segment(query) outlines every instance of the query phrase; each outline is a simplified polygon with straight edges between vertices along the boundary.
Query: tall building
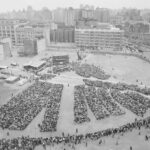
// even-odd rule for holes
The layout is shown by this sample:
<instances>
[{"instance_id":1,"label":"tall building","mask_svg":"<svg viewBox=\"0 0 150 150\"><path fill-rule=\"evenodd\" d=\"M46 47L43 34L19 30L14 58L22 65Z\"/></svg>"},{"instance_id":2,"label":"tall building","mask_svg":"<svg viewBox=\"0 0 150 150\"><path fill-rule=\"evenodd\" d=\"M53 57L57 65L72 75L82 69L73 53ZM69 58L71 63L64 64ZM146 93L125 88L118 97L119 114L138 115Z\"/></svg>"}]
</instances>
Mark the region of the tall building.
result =
<instances>
[{"instance_id":1,"label":"tall building","mask_svg":"<svg viewBox=\"0 0 150 150\"><path fill-rule=\"evenodd\" d=\"M32 39L30 40L37 38L42 38L46 35L45 34L44 30L45 28L29 26L25 25L25 27L23 24L22 26L18 26L16 29L16 45L18 46L22 46L24 44L24 40L27 39Z\"/></svg>"},{"instance_id":2,"label":"tall building","mask_svg":"<svg viewBox=\"0 0 150 150\"><path fill-rule=\"evenodd\" d=\"M139 46L139 44L150 45L150 24L149 22L139 21L129 21L131 22L126 22L125 25L125 36L131 41L129 42L137 43Z\"/></svg>"},{"instance_id":3,"label":"tall building","mask_svg":"<svg viewBox=\"0 0 150 150\"><path fill-rule=\"evenodd\" d=\"M82 48L95 49L99 49L103 50L107 49L116 50L121 50L122 46L123 35L124 33L123 31L117 28L115 28L109 24L103 23L99 24L98 23L97 27L92 27L76 28L75 31L75 42L76 46Z\"/></svg>"},{"instance_id":4,"label":"tall building","mask_svg":"<svg viewBox=\"0 0 150 150\"><path fill-rule=\"evenodd\" d=\"M125 20L130 21L130 20L134 21L138 21L142 20L141 13L141 11L137 9L132 9L128 8L130 9L123 8L120 13L120 15L122 15L124 19Z\"/></svg>"},{"instance_id":5,"label":"tall building","mask_svg":"<svg viewBox=\"0 0 150 150\"><path fill-rule=\"evenodd\" d=\"M118 15L113 15L115 16L111 16L110 19L110 23L114 25L122 25L123 23L123 17Z\"/></svg>"},{"instance_id":6,"label":"tall building","mask_svg":"<svg viewBox=\"0 0 150 150\"><path fill-rule=\"evenodd\" d=\"M33 39L35 40L28 39L24 39L23 43L24 41L24 45L23 48L19 51L18 52L19 55L22 56L33 56L37 54L38 53L37 46L37 40Z\"/></svg>"},{"instance_id":7,"label":"tall building","mask_svg":"<svg viewBox=\"0 0 150 150\"><path fill-rule=\"evenodd\" d=\"M64 22L66 26L75 26L75 10L72 8L67 8L69 9L65 9L64 16Z\"/></svg>"},{"instance_id":8,"label":"tall building","mask_svg":"<svg viewBox=\"0 0 150 150\"><path fill-rule=\"evenodd\" d=\"M96 8L95 12L95 16L94 16L96 20L100 21L98 22L102 22L106 23L110 22L110 14L109 9L105 8Z\"/></svg>"},{"instance_id":9,"label":"tall building","mask_svg":"<svg viewBox=\"0 0 150 150\"><path fill-rule=\"evenodd\" d=\"M54 10L53 9L52 16L52 20L56 23L64 23L64 19L65 11L63 8L58 8Z\"/></svg>"},{"instance_id":10,"label":"tall building","mask_svg":"<svg viewBox=\"0 0 150 150\"><path fill-rule=\"evenodd\" d=\"M94 7L93 6L85 5L80 5L79 14L79 20L87 20L95 18L94 17Z\"/></svg>"},{"instance_id":11,"label":"tall building","mask_svg":"<svg viewBox=\"0 0 150 150\"><path fill-rule=\"evenodd\" d=\"M58 43L56 42L67 43L73 43L74 41L74 28L72 27L64 27L66 26L58 28L55 30L51 30L50 33L50 41L53 42Z\"/></svg>"},{"instance_id":12,"label":"tall building","mask_svg":"<svg viewBox=\"0 0 150 150\"><path fill-rule=\"evenodd\" d=\"M80 20L85 19L93 19L94 17L94 10L88 9L80 9L79 16L79 18Z\"/></svg>"},{"instance_id":13,"label":"tall building","mask_svg":"<svg viewBox=\"0 0 150 150\"><path fill-rule=\"evenodd\" d=\"M129 38L131 38L138 35L138 34L149 33L150 33L150 24L148 22L140 21L129 21L125 22L124 28L125 32L125 36Z\"/></svg>"},{"instance_id":14,"label":"tall building","mask_svg":"<svg viewBox=\"0 0 150 150\"><path fill-rule=\"evenodd\" d=\"M1 39L0 40L0 59L3 59L7 57L11 57L12 56L11 51L12 46L11 39L9 38L3 38Z\"/></svg>"},{"instance_id":15,"label":"tall building","mask_svg":"<svg viewBox=\"0 0 150 150\"><path fill-rule=\"evenodd\" d=\"M7 19L0 19L0 37L3 38L11 38L13 46L14 45L16 44L16 32L15 31L18 25L21 24L22 24L19 20Z\"/></svg>"}]
</instances>

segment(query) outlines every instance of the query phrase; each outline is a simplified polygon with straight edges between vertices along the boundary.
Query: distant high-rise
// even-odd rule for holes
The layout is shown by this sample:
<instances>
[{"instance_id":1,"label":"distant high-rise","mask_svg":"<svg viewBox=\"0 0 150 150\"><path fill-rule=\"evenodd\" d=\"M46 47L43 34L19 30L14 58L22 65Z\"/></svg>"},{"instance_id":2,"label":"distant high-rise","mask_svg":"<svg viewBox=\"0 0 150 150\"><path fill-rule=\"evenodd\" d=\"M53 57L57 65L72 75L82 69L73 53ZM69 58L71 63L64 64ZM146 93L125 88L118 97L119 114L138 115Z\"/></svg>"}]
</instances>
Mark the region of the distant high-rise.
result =
<instances>
[{"instance_id":1,"label":"distant high-rise","mask_svg":"<svg viewBox=\"0 0 150 150\"><path fill-rule=\"evenodd\" d=\"M80 11L79 16L80 20L85 19L93 19L94 17L94 10L90 9L80 9Z\"/></svg>"},{"instance_id":2,"label":"distant high-rise","mask_svg":"<svg viewBox=\"0 0 150 150\"><path fill-rule=\"evenodd\" d=\"M16 31L15 33L16 28L20 23L20 21L19 20L7 19L0 19L0 37L3 38L11 38L13 46L14 45L16 44Z\"/></svg>"},{"instance_id":3,"label":"distant high-rise","mask_svg":"<svg viewBox=\"0 0 150 150\"><path fill-rule=\"evenodd\" d=\"M24 40L27 39L34 40L32 39L39 38L43 38L45 34L44 30L45 29L40 27L26 26L18 26L16 29L16 45L18 46L22 46L24 44Z\"/></svg>"},{"instance_id":4,"label":"distant high-rise","mask_svg":"<svg viewBox=\"0 0 150 150\"><path fill-rule=\"evenodd\" d=\"M75 10L72 8L67 8L69 9L65 9L64 16L64 22L66 26L75 26Z\"/></svg>"},{"instance_id":5,"label":"distant high-rise","mask_svg":"<svg viewBox=\"0 0 150 150\"><path fill-rule=\"evenodd\" d=\"M94 18L100 22L102 22L106 23L110 22L110 14L109 9L105 8L96 8L94 17L96 17Z\"/></svg>"},{"instance_id":6,"label":"distant high-rise","mask_svg":"<svg viewBox=\"0 0 150 150\"><path fill-rule=\"evenodd\" d=\"M56 8L58 9L53 10L52 14L52 18L55 23L64 23L64 19L65 11L63 8Z\"/></svg>"},{"instance_id":7,"label":"distant high-rise","mask_svg":"<svg viewBox=\"0 0 150 150\"><path fill-rule=\"evenodd\" d=\"M1 39L0 40L0 59L5 59L3 58L11 57L12 56L11 51L12 46L11 39L9 38L3 38Z\"/></svg>"},{"instance_id":8,"label":"distant high-rise","mask_svg":"<svg viewBox=\"0 0 150 150\"><path fill-rule=\"evenodd\" d=\"M38 53L37 48L37 40L33 40L25 39L24 42L24 46L23 55L28 56L33 56L37 54Z\"/></svg>"},{"instance_id":9,"label":"distant high-rise","mask_svg":"<svg viewBox=\"0 0 150 150\"><path fill-rule=\"evenodd\" d=\"M50 33L50 42L55 42L55 43L59 42L64 43L73 43L74 41L74 28L72 27L67 27L63 26L65 27L59 27L59 28L55 30L51 30Z\"/></svg>"}]
</instances>

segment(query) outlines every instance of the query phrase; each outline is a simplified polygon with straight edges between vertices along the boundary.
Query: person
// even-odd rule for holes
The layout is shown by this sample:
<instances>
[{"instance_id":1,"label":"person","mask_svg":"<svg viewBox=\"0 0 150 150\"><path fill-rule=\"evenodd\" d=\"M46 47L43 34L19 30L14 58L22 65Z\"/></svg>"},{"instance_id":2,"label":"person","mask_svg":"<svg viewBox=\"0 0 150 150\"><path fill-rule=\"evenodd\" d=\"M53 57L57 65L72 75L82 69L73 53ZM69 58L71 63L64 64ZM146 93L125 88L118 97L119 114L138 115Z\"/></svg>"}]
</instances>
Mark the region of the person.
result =
<instances>
[{"instance_id":1,"label":"person","mask_svg":"<svg viewBox=\"0 0 150 150\"><path fill-rule=\"evenodd\" d=\"M76 133L78 133L78 129L76 129Z\"/></svg>"},{"instance_id":2,"label":"person","mask_svg":"<svg viewBox=\"0 0 150 150\"><path fill-rule=\"evenodd\" d=\"M145 139L145 141L148 141L148 136L146 134Z\"/></svg>"},{"instance_id":3,"label":"person","mask_svg":"<svg viewBox=\"0 0 150 150\"><path fill-rule=\"evenodd\" d=\"M99 143L100 146L102 144L102 140L100 140Z\"/></svg>"},{"instance_id":4,"label":"person","mask_svg":"<svg viewBox=\"0 0 150 150\"><path fill-rule=\"evenodd\" d=\"M7 132L7 136L9 136L9 132Z\"/></svg>"},{"instance_id":5,"label":"person","mask_svg":"<svg viewBox=\"0 0 150 150\"><path fill-rule=\"evenodd\" d=\"M130 150L132 150L132 146L130 146Z\"/></svg>"},{"instance_id":6,"label":"person","mask_svg":"<svg viewBox=\"0 0 150 150\"><path fill-rule=\"evenodd\" d=\"M116 141L116 145L119 145L118 140Z\"/></svg>"}]
</instances>

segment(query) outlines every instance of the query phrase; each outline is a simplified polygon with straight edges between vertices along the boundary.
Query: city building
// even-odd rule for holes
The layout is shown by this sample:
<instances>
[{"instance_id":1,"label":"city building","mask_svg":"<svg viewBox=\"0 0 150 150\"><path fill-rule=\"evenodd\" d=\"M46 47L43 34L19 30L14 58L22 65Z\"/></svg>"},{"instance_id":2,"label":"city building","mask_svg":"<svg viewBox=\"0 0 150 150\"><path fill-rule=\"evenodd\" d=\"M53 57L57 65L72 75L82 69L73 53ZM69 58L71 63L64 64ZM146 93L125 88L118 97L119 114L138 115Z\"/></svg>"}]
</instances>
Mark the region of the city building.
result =
<instances>
[{"instance_id":1,"label":"city building","mask_svg":"<svg viewBox=\"0 0 150 150\"><path fill-rule=\"evenodd\" d=\"M9 76L5 81L8 83L12 84L20 80L21 79L17 76Z\"/></svg>"},{"instance_id":2,"label":"city building","mask_svg":"<svg viewBox=\"0 0 150 150\"><path fill-rule=\"evenodd\" d=\"M58 43L56 42L67 43L73 43L74 41L74 28L72 27L67 27L63 26L65 27L59 27L55 30L51 30L50 33L50 41L53 42Z\"/></svg>"},{"instance_id":3,"label":"city building","mask_svg":"<svg viewBox=\"0 0 150 150\"><path fill-rule=\"evenodd\" d=\"M12 56L11 51L12 46L11 39L9 38L3 38L1 39L0 40L0 60L1 60L7 57L11 57Z\"/></svg>"},{"instance_id":4,"label":"city building","mask_svg":"<svg viewBox=\"0 0 150 150\"><path fill-rule=\"evenodd\" d=\"M142 44L150 43L149 41L150 29L150 23L142 21L129 21L131 22L126 22L124 27L125 33L125 35L131 42L136 43L144 43Z\"/></svg>"},{"instance_id":5,"label":"city building","mask_svg":"<svg viewBox=\"0 0 150 150\"><path fill-rule=\"evenodd\" d=\"M67 55L64 55L60 56L53 56L52 59L52 63L54 66L57 65L55 66L60 65L64 65L69 64L69 56Z\"/></svg>"},{"instance_id":6,"label":"city building","mask_svg":"<svg viewBox=\"0 0 150 150\"><path fill-rule=\"evenodd\" d=\"M64 14L64 22L66 26L75 26L75 10L72 8L67 8L69 9L65 9Z\"/></svg>"},{"instance_id":7,"label":"city building","mask_svg":"<svg viewBox=\"0 0 150 150\"><path fill-rule=\"evenodd\" d=\"M115 16L111 16L110 19L110 23L114 25L123 25L123 17L118 15L113 15Z\"/></svg>"},{"instance_id":8,"label":"city building","mask_svg":"<svg viewBox=\"0 0 150 150\"><path fill-rule=\"evenodd\" d=\"M24 39L23 44L24 42L24 45L21 49L20 48L18 52L19 56L33 56L37 54L38 53L37 44L37 40L33 39L35 40L28 39Z\"/></svg>"},{"instance_id":9,"label":"city building","mask_svg":"<svg viewBox=\"0 0 150 150\"><path fill-rule=\"evenodd\" d=\"M13 46L16 44L16 32L15 31L18 25L27 23L24 21L9 19L0 19L0 37L3 38L11 38Z\"/></svg>"},{"instance_id":10,"label":"city building","mask_svg":"<svg viewBox=\"0 0 150 150\"><path fill-rule=\"evenodd\" d=\"M105 8L96 8L95 13L95 15L94 16L97 21L106 23L110 22L110 14L109 9Z\"/></svg>"},{"instance_id":11,"label":"city building","mask_svg":"<svg viewBox=\"0 0 150 150\"><path fill-rule=\"evenodd\" d=\"M93 26L89 26L82 28L76 28L75 31L75 43L77 47L91 49L97 49L104 50L108 49L113 50L121 50L122 48L122 44L123 36L124 32L121 30L112 26L112 25L105 23L98 23L97 26L91 27Z\"/></svg>"},{"instance_id":12,"label":"city building","mask_svg":"<svg viewBox=\"0 0 150 150\"><path fill-rule=\"evenodd\" d=\"M64 23L64 21L65 9L62 8L58 8L52 11L52 20L56 23Z\"/></svg>"},{"instance_id":13,"label":"city building","mask_svg":"<svg viewBox=\"0 0 150 150\"><path fill-rule=\"evenodd\" d=\"M16 29L16 45L19 46L23 46L25 38L26 39L31 39L31 40L36 38L39 39L43 38L45 34L44 29L45 28L39 27L28 26L20 25L22 26L18 26Z\"/></svg>"},{"instance_id":14,"label":"city building","mask_svg":"<svg viewBox=\"0 0 150 150\"><path fill-rule=\"evenodd\" d=\"M130 8L124 8L121 10L122 11L118 13L122 16L123 16L124 20L127 21L138 21L142 20L141 14L141 10L136 9L132 8L134 9Z\"/></svg>"},{"instance_id":15,"label":"city building","mask_svg":"<svg viewBox=\"0 0 150 150\"><path fill-rule=\"evenodd\" d=\"M90 6L86 5L87 6L80 7L79 16L79 18L80 20L85 19L93 19L95 14L94 13L94 8Z\"/></svg>"},{"instance_id":16,"label":"city building","mask_svg":"<svg viewBox=\"0 0 150 150\"><path fill-rule=\"evenodd\" d=\"M23 68L29 71L30 70L37 71L42 69L45 65L46 64L45 61L37 60L35 61L31 61L26 64L23 65Z\"/></svg>"}]
</instances>

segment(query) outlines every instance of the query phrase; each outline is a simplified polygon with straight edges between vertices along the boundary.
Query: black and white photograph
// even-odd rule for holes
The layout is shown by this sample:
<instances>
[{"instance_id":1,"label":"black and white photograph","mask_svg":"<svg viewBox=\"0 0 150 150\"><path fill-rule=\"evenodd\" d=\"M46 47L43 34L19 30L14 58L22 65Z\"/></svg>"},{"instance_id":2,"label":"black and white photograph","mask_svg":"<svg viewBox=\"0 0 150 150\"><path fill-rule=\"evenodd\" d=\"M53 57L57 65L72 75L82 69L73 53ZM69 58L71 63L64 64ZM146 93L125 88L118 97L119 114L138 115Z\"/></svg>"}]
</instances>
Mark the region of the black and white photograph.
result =
<instances>
[{"instance_id":1,"label":"black and white photograph","mask_svg":"<svg viewBox=\"0 0 150 150\"><path fill-rule=\"evenodd\" d=\"M150 150L150 0L46 0L0 0L0 101L0 150Z\"/></svg>"}]
</instances>

